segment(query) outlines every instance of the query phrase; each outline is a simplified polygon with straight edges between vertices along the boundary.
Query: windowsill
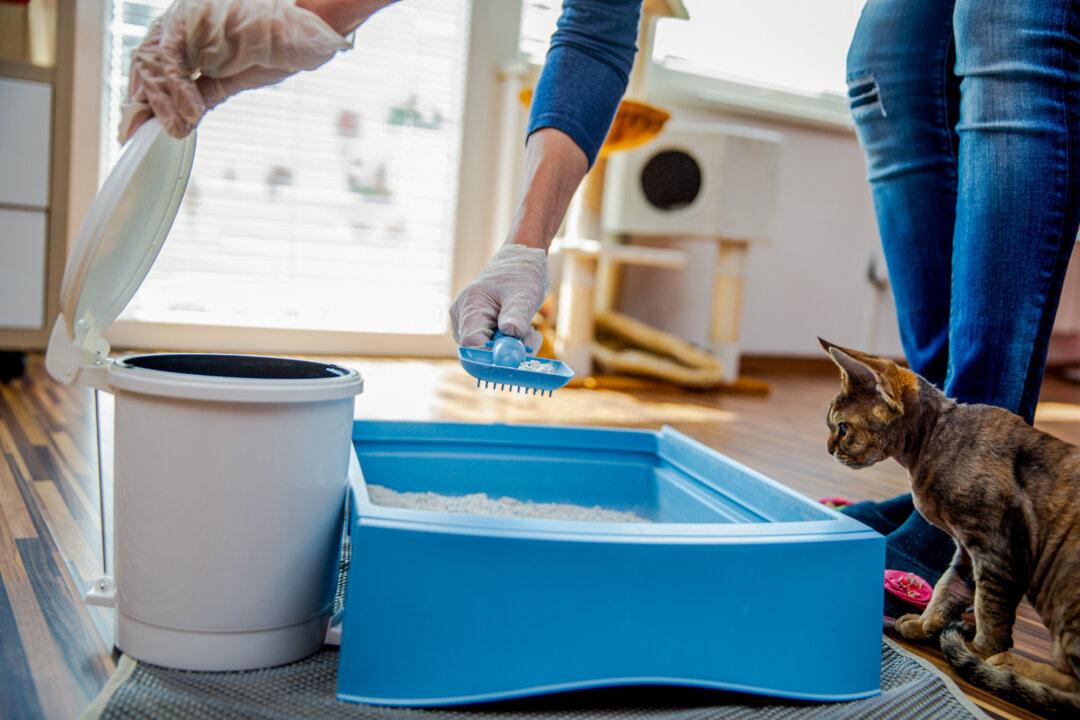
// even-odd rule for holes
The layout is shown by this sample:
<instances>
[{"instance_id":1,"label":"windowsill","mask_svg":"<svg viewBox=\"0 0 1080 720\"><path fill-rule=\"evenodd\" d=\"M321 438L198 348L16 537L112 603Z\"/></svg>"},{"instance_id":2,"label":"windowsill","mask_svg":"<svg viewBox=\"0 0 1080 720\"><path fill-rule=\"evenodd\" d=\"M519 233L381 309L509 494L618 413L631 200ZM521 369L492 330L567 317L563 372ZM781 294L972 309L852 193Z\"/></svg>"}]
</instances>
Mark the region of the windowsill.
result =
<instances>
[{"instance_id":1,"label":"windowsill","mask_svg":"<svg viewBox=\"0 0 1080 720\"><path fill-rule=\"evenodd\" d=\"M437 334L376 333L288 328L274 328L117 320L107 329L106 336L114 350L152 347L184 352L258 353L276 355L353 355L450 358L455 356L457 346L447 331Z\"/></svg>"},{"instance_id":2,"label":"windowsill","mask_svg":"<svg viewBox=\"0 0 1080 720\"><path fill-rule=\"evenodd\" d=\"M653 62L648 66L645 85L647 100L662 104L666 103L680 107L722 112L739 116L798 125L849 135L855 132L846 98L838 94L812 94L723 78L669 67ZM523 58L521 63L509 64L499 70L504 76L538 77L543 67L542 59Z\"/></svg>"},{"instance_id":3,"label":"windowsill","mask_svg":"<svg viewBox=\"0 0 1080 720\"><path fill-rule=\"evenodd\" d=\"M845 97L837 94L812 94L748 83L671 68L653 62L649 67L646 78L647 95L651 101L665 102L684 107L717 111L740 116L797 124L845 134L853 134L853 125Z\"/></svg>"}]
</instances>

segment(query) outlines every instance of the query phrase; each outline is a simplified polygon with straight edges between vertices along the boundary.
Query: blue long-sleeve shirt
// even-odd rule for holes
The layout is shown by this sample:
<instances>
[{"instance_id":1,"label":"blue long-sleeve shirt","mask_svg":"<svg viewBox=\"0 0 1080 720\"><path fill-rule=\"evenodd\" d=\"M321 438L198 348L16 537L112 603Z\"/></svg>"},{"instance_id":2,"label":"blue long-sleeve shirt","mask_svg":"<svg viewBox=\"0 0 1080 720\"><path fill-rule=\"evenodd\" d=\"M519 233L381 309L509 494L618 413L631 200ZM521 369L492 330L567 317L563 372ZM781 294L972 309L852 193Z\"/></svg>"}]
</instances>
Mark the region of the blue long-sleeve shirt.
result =
<instances>
[{"instance_id":1,"label":"blue long-sleeve shirt","mask_svg":"<svg viewBox=\"0 0 1080 720\"><path fill-rule=\"evenodd\" d=\"M586 154L591 167L609 130L620 100L626 88L636 49L636 42L642 0L564 0L563 10L552 38L547 58L533 97L527 134L546 127L553 127L569 135Z\"/></svg>"}]
</instances>

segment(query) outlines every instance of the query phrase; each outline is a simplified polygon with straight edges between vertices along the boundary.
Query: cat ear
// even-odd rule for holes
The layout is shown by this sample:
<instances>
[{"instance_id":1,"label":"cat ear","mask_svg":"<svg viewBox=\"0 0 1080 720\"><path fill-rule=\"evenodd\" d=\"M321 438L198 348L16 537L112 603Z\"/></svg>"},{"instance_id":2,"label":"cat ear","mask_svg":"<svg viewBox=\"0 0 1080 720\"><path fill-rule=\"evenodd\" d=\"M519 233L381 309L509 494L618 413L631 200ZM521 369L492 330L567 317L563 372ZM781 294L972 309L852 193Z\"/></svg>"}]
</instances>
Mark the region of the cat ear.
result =
<instances>
[{"instance_id":1,"label":"cat ear","mask_svg":"<svg viewBox=\"0 0 1080 720\"><path fill-rule=\"evenodd\" d=\"M866 363L856 358L838 346L831 345L826 348L826 352L841 371L842 381L846 388L851 384L870 386L877 385L878 377L875 371Z\"/></svg>"},{"instance_id":2,"label":"cat ear","mask_svg":"<svg viewBox=\"0 0 1080 720\"><path fill-rule=\"evenodd\" d=\"M874 389L887 405L898 412L903 412L903 405L883 368L877 368L845 349L818 338L830 357L839 368L841 372L842 386L846 390L854 386L861 386Z\"/></svg>"}]
</instances>

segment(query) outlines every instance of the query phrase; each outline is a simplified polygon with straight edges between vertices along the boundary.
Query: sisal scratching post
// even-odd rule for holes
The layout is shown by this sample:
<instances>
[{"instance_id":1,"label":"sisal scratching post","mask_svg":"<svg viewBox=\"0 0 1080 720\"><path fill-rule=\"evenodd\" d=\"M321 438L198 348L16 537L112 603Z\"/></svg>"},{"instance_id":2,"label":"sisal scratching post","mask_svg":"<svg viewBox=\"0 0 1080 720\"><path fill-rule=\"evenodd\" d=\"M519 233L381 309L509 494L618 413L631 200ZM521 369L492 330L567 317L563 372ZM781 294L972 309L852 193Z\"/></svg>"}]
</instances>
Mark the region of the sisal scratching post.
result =
<instances>
[{"instance_id":1,"label":"sisal scratching post","mask_svg":"<svg viewBox=\"0 0 1080 720\"><path fill-rule=\"evenodd\" d=\"M724 368L724 379L731 383L738 377L740 328L747 250L747 243L720 239L718 246L718 259L714 281L712 314L713 324L711 335L712 350Z\"/></svg>"},{"instance_id":2,"label":"sisal scratching post","mask_svg":"<svg viewBox=\"0 0 1080 720\"><path fill-rule=\"evenodd\" d=\"M572 368L579 377L593 374L591 349L594 329L592 313L595 276L595 261L585 253L570 247L560 249L563 264L555 331L554 348L557 357Z\"/></svg>"}]
</instances>

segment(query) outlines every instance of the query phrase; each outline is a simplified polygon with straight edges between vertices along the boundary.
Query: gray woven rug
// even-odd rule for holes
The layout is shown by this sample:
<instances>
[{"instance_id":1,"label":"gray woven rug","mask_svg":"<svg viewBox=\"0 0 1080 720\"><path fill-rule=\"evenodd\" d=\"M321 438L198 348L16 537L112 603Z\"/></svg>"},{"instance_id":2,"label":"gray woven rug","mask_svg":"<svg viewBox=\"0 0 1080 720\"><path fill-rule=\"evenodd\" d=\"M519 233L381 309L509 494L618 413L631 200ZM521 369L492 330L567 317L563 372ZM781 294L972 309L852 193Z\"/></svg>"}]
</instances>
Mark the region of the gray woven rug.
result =
<instances>
[{"instance_id":1,"label":"gray woven rug","mask_svg":"<svg viewBox=\"0 0 1080 720\"><path fill-rule=\"evenodd\" d=\"M336 700L337 649L326 649L309 658L286 666L251 671L210 673L173 670L138 662L124 654L113 676L80 718L84 720L307 720L740 720L747 717L769 720L841 720L869 718L879 720L966 720L986 717L959 689L949 677L888 639L883 637L881 683L882 693L876 697L844 703L803 703L736 694L680 688L625 688L584 691L483 705L430 710L379 707L341 702ZM339 580L333 611L336 618L342 612L352 547L345 538L341 552Z\"/></svg>"},{"instance_id":2,"label":"gray woven rug","mask_svg":"<svg viewBox=\"0 0 1080 720\"><path fill-rule=\"evenodd\" d=\"M882 694L874 698L833 704L780 702L751 696L673 688L627 688L581 692L486 705L432 710L376 707L340 702L335 699L338 651L326 649L305 660L282 667L242 672L205 673L171 670L141 663L123 655L114 676L83 715L83 719L224 720L255 718L270 720L317 719L426 720L697 720L756 718L787 720L870 718L897 720L954 720L985 717L960 691L953 682L927 663L886 640L882 649Z\"/></svg>"}]
</instances>

